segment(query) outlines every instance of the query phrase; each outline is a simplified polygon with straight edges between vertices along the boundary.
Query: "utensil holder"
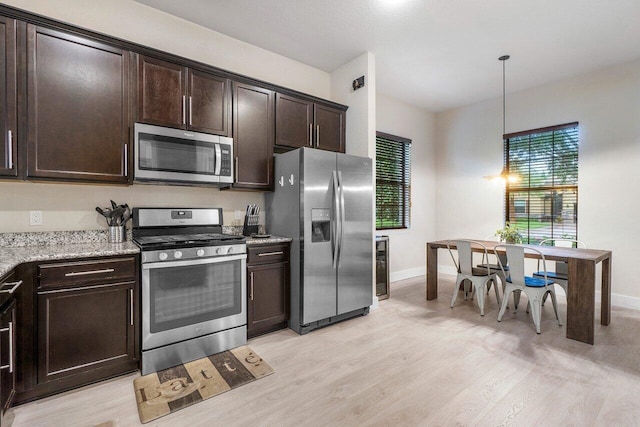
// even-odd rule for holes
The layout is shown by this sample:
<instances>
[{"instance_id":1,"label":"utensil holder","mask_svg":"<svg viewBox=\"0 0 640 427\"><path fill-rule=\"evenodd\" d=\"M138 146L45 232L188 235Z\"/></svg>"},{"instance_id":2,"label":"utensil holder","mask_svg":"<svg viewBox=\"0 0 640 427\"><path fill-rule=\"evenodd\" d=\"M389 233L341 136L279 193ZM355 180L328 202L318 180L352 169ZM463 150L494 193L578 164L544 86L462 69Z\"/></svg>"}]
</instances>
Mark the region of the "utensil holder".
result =
<instances>
[{"instance_id":1,"label":"utensil holder","mask_svg":"<svg viewBox=\"0 0 640 427\"><path fill-rule=\"evenodd\" d=\"M126 228L123 224L122 226L109 226L108 231L108 243L120 243L126 241Z\"/></svg>"},{"instance_id":2,"label":"utensil holder","mask_svg":"<svg viewBox=\"0 0 640 427\"><path fill-rule=\"evenodd\" d=\"M252 234L257 234L258 232L258 223L259 215L246 215L244 221L243 232L241 233L245 236L249 236Z\"/></svg>"}]
</instances>

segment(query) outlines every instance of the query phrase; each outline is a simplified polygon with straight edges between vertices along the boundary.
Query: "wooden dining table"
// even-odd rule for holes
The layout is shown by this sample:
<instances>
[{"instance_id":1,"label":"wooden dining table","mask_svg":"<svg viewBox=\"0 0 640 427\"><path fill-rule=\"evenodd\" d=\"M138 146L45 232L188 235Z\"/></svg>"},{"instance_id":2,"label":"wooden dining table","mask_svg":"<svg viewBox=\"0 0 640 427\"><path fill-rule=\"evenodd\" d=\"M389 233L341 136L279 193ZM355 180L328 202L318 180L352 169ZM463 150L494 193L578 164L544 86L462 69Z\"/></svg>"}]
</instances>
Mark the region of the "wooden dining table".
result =
<instances>
[{"instance_id":1,"label":"wooden dining table","mask_svg":"<svg viewBox=\"0 0 640 427\"><path fill-rule=\"evenodd\" d=\"M609 326L611 318L611 264L612 252L607 250L585 249L532 245L521 245L534 248L541 252L547 261L560 261L568 263L567 308L566 337L572 339L594 345L595 301L596 277L596 265L602 262L601 287L601 309L600 324ZM436 299L438 295L438 249L446 249L448 240L440 240L427 243L426 254L427 273L426 278L426 300ZM501 242L474 240L485 245L488 251L493 252L495 246L505 244ZM537 253L525 251L525 258L541 259ZM485 252L479 245L472 246L472 251L477 252ZM451 248L456 248L454 243Z\"/></svg>"}]
</instances>

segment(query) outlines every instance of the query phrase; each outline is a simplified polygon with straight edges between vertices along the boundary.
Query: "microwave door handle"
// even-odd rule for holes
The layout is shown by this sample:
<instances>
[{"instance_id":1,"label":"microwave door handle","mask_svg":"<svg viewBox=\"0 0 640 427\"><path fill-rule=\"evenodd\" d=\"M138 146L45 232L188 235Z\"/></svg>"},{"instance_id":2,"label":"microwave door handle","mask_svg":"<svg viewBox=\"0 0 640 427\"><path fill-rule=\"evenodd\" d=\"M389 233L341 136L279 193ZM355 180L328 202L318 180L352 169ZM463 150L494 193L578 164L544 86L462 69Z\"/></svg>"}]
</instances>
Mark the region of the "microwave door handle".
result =
<instances>
[{"instance_id":1,"label":"microwave door handle","mask_svg":"<svg viewBox=\"0 0 640 427\"><path fill-rule=\"evenodd\" d=\"M214 174L218 176L220 175L221 171L221 169L222 157L220 144L215 144L215 161Z\"/></svg>"}]
</instances>

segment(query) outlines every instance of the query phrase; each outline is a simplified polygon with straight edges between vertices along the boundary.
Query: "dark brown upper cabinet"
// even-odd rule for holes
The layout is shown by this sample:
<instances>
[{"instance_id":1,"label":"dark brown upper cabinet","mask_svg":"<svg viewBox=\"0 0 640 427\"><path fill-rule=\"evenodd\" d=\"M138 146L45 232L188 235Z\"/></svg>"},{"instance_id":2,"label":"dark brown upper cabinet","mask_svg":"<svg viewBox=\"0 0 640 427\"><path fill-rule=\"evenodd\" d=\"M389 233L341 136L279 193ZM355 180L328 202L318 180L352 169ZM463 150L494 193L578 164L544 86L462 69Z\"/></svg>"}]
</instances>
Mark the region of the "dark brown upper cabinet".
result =
<instances>
[{"instance_id":1,"label":"dark brown upper cabinet","mask_svg":"<svg viewBox=\"0 0 640 427\"><path fill-rule=\"evenodd\" d=\"M0 136L0 176L17 176L17 123L16 68L16 21L5 17L0 16Z\"/></svg>"},{"instance_id":2,"label":"dark brown upper cabinet","mask_svg":"<svg viewBox=\"0 0 640 427\"><path fill-rule=\"evenodd\" d=\"M138 66L138 121L145 123L190 130L225 136L230 136L231 124L230 103L230 81L225 78L170 62L139 55Z\"/></svg>"},{"instance_id":3,"label":"dark brown upper cabinet","mask_svg":"<svg viewBox=\"0 0 640 427\"><path fill-rule=\"evenodd\" d=\"M28 24L27 32L27 178L37 178L118 183L128 183L129 99L129 52L124 50L86 38Z\"/></svg>"},{"instance_id":4,"label":"dark brown upper cabinet","mask_svg":"<svg viewBox=\"0 0 640 427\"><path fill-rule=\"evenodd\" d=\"M234 117L233 132L235 164L235 182L232 187L242 189L271 190L273 185L272 171L273 165L274 123L274 107L275 93L270 90L251 85L234 82L233 86L234 100L233 105Z\"/></svg>"},{"instance_id":5,"label":"dark brown upper cabinet","mask_svg":"<svg viewBox=\"0 0 640 427\"><path fill-rule=\"evenodd\" d=\"M304 146L338 152L345 152L345 110L293 96L276 93L276 146L298 148Z\"/></svg>"}]
</instances>

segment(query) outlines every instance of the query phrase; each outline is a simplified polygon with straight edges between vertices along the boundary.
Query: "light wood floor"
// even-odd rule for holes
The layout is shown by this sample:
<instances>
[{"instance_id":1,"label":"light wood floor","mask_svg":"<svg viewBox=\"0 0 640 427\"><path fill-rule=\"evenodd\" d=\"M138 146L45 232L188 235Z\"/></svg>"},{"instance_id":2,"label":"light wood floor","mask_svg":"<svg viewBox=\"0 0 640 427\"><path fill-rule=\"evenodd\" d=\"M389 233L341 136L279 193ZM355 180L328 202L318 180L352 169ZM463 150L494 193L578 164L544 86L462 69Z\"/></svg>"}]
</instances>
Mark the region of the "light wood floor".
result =
<instances>
[{"instance_id":1,"label":"light wood floor","mask_svg":"<svg viewBox=\"0 0 640 427\"><path fill-rule=\"evenodd\" d=\"M566 339L564 327L558 327L550 304L543 308L542 335L537 335L530 317L521 309L516 315L508 311L501 323L496 322L498 308L494 296L490 296L485 317L481 317L475 302L465 302L461 295L454 309L448 308L453 285L451 276L441 276L440 300L426 302L424 276L392 284L391 297L368 315L301 336L286 330L251 340L248 344L276 370L275 374L218 396L147 424L157 426L349 426L376 425L402 426L469 425L494 426L640 426L640 312L614 308L611 325L605 328L596 323L595 346ZM108 426L140 426L131 382L138 375L129 375L14 408L13 426L93 426L104 423ZM566 312L563 304L560 308L563 318Z\"/></svg>"}]
</instances>

